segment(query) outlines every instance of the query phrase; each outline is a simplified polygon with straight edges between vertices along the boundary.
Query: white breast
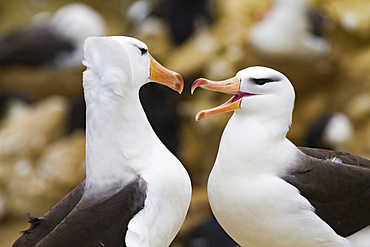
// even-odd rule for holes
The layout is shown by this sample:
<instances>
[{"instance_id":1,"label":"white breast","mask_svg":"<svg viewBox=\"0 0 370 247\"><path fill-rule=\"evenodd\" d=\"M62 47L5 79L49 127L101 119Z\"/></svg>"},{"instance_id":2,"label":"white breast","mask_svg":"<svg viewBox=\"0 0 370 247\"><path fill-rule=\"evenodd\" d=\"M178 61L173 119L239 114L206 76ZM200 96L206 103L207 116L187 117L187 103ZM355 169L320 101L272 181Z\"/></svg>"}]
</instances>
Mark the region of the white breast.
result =
<instances>
[{"instance_id":1,"label":"white breast","mask_svg":"<svg viewBox=\"0 0 370 247\"><path fill-rule=\"evenodd\" d=\"M126 236L126 243L128 247L160 247L169 246L172 241L180 229L184 221L190 204L191 196L191 183L187 172L181 164L172 154L168 155L158 155L157 153L156 157L160 157L162 160L157 159L158 164L152 163L150 168L139 175L148 183L148 188L147 197L145 201L145 207L129 222L128 229Z\"/></svg>"},{"instance_id":2,"label":"white breast","mask_svg":"<svg viewBox=\"0 0 370 247\"><path fill-rule=\"evenodd\" d=\"M350 246L347 240L339 236L325 223L314 213L314 209L306 199L300 195L298 190L273 174L269 174L251 175L234 172L232 176L227 176L215 166L211 173L208 183L208 194L211 208L215 216L221 225L230 236L242 246L293 246L307 247L318 246Z\"/></svg>"}]
</instances>

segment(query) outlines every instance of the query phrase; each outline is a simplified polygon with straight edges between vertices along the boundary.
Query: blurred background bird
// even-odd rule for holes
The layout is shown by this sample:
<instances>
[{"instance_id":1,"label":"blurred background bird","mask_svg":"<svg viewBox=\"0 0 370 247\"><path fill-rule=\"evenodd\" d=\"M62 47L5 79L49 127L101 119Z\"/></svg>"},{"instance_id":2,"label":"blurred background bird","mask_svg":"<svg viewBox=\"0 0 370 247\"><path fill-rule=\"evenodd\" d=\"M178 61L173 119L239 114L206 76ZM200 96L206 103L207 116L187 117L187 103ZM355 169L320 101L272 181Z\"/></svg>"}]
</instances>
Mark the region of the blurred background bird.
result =
<instances>
[{"instance_id":1,"label":"blurred background bird","mask_svg":"<svg viewBox=\"0 0 370 247\"><path fill-rule=\"evenodd\" d=\"M15 31L11 32L0 39L0 65L4 66L15 65L42 66L52 66L71 67L82 66L81 61L83 57L83 51L82 49L84 40L89 36L102 36L106 34L105 20L98 11L83 3L71 3L60 8L52 15L49 13L40 13L35 16L32 24Z\"/></svg>"},{"instance_id":2,"label":"blurred background bird","mask_svg":"<svg viewBox=\"0 0 370 247\"><path fill-rule=\"evenodd\" d=\"M309 6L308 0L272 0L272 6L251 28L249 35L249 41L254 48L263 55L277 59L287 58L294 59L308 59L323 56L330 51L330 44L328 40L323 37L325 31L325 18L316 10Z\"/></svg>"}]
</instances>

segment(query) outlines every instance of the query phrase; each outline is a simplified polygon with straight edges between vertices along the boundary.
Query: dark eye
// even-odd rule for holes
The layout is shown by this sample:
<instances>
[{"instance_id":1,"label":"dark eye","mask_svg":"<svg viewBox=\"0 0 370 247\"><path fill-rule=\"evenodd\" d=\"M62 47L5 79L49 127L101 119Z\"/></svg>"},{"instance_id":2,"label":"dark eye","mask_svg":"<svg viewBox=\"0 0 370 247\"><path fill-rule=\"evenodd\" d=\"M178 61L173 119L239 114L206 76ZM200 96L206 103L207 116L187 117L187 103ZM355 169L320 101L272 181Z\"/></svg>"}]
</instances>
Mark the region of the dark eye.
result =
<instances>
[{"instance_id":1,"label":"dark eye","mask_svg":"<svg viewBox=\"0 0 370 247\"><path fill-rule=\"evenodd\" d=\"M280 81L280 79L278 78L251 78L250 80L254 83L258 85L263 85L267 83Z\"/></svg>"},{"instance_id":2,"label":"dark eye","mask_svg":"<svg viewBox=\"0 0 370 247\"><path fill-rule=\"evenodd\" d=\"M143 48L138 48L140 51L142 56L148 52L147 49Z\"/></svg>"}]
</instances>

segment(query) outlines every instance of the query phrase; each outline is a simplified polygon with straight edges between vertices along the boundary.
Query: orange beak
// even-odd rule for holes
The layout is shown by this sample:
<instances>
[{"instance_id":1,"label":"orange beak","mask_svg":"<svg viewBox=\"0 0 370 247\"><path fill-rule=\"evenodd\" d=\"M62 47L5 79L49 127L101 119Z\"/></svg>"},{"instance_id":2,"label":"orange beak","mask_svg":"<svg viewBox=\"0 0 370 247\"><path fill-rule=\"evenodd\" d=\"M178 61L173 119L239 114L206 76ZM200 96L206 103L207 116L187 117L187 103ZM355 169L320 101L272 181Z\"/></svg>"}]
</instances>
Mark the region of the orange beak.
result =
<instances>
[{"instance_id":1,"label":"orange beak","mask_svg":"<svg viewBox=\"0 0 370 247\"><path fill-rule=\"evenodd\" d=\"M183 79L179 73L170 70L166 68L159 63L150 55L150 70L151 74L149 78L151 81L167 86L181 94L183 90L184 86L184 82Z\"/></svg>"},{"instance_id":2,"label":"orange beak","mask_svg":"<svg viewBox=\"0 0 370 247\"><path fill-rule=\"evenodd\" d=\"M223 104L217 107L211 109L205 110L203 110L197 113L196 118L195 116L196 121L200 120L207 117L221 113L223 113L233 111L240 108L239 105L240 107L241 98L237 99L239 100L234 101L234 95L232 98Z\"/></svg>"},{"instance_id":3,"label":"orange beak","mask_svg":"<svg viewBox=\"0 0 370 247\"><path fill-rule=\"evenodd\" d=\"M227 80L219 81L213 81L202 78L198 79L192 83L191 92L192 94L196 88L200 87L208 90L222 92L228 94L233 94L233 97L223 104L217 107L211 109L199 111L196 116L196 121L200 120L207 117L221 113L233 111L240 108L240 104L242 97L254 95L248 93L240 92L240 84L241 76L236 76Z\"/></svg>"}]
</instances>

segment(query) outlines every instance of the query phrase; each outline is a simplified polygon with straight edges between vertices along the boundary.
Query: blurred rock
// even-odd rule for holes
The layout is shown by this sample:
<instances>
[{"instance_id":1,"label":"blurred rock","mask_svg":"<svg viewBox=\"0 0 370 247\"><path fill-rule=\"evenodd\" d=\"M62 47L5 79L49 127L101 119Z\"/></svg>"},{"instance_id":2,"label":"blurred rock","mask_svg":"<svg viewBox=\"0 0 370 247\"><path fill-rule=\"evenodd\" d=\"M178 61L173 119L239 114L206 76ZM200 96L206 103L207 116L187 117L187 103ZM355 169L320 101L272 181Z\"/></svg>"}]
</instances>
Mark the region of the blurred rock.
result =
<instances>
[{"instance_id":1,"label":"blurred rock","mask_svg":"<svg viewBox=\"0 0 370 247\"><path fill-rule=\"evenodd\" d=\"M17 107L19 109L10 111L12 113L1 123L0 130L0 158L4 159L12 157L32 156L35 155L43 149L46 144L62 135L65 131L65 122L68 106L68 102L65 98L58 96L52 96L31 106Z\"/></svg>"},{"instance_id":2,"label":"blurred rock","mask_svg":"<svg viewBox=\"0 0 370 247\"><path fill-rule=\"evenodd\" d=\"M368 122L370 117L370 89L369 91L364 93L352 96L349 100L349 102L346 106L345 110L355 122Z\"/></svg>"},{"instance_id":3,"label":"blurred rock","mask_svg":"<svg viewBox=\"0 0 370 247\"><path fill-rule=\"evenodd\" d=\"M151 53L156 59L160 60L167 59L170 51L174 45L172 41L170 36L169 27L166 22L160 18L153 16L148 16L143 19L136 21L130 25L127 34L141 40L150 46L149 49L151 49ZM152 50L151 47L156 47Z\"/></svg>"},{"instance_id":4,"label":"blurred rock","mask_svg":"<svg viewBox=\"0 0 370 247\"><path fill-rule=\"evenodd\" d=\"M36 167L38 176L66 188L73 188L85 178L85 135L83 130L77 131L70 135L59 139L46 147L37 162Z\"/></svg>"},{"instance_id":5,"label":"blurred rock","mask_svg":"<svg viewBox=\"0 0 370 247\"><path fill-rule=\"evenodd\" d=\"M35 162L49 143L61 137L65 132L66 118L69 104L66 98L59 96L51 96L32 105L25 105L18 103L11 105L7 115L0 125L0 188L6 196L5 205L6 216L17 216L24 215L30 210L36 213L42 213L54 203L56 199L60 199L61 195L64 191L56 187L54 182L46 180L38 176L35 167Z\"/></svg>"},{"instance_id":6,"label":"blurred rock","mask_svg":"<svg viewBox=\"0 0 370 247\"><path fill-rule=\"evenodd\" d=\"M48 68L38 69L19 66L15 67L12 67L5 70L0 70L0 90L4 93L21 94L32 100L38 100L54 94L66 96L71 98L82 97L82 69L46 69Z\"/></svg>"},{"instance_id":7,"label":"blurred rock","mask_svg":"<svg viewBox=\"0 0 370 247\"><path fill-rule=\"evenodd\" d=\"M11 179L6 183L5 188L7 197L6 204L6 217L25 217L26 213L30 213L35 216L41 216L45 213L58 201L65 195L66 191L62 190L53 182L39 177L34 168L25 174L23 173L13 173Z\"/></svg>"},{"instance_id":8,"label":"blurred rock","mask_svg":"<svg viewBox=\"0 0 370 247\"><path fill-rule=\"evenodd\" d=\"M359 0L352 2L344 0L333 0L327 1L317 0L313 0L314 3L326 11L331 17L337 23L347 31L352 34L355 34L362 38L370 38L370 15L368 14L370 9L370 2L366 0Z\"/></svg>"}]
</instances>

